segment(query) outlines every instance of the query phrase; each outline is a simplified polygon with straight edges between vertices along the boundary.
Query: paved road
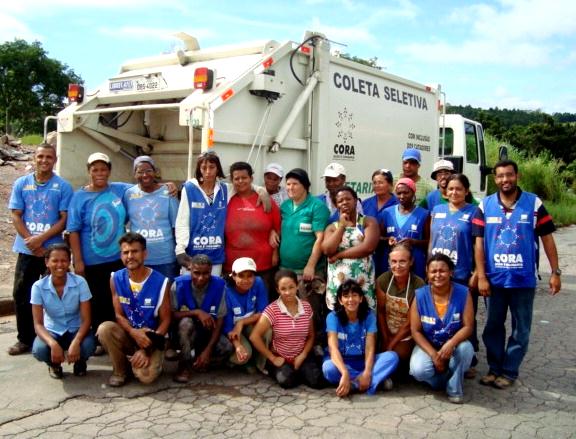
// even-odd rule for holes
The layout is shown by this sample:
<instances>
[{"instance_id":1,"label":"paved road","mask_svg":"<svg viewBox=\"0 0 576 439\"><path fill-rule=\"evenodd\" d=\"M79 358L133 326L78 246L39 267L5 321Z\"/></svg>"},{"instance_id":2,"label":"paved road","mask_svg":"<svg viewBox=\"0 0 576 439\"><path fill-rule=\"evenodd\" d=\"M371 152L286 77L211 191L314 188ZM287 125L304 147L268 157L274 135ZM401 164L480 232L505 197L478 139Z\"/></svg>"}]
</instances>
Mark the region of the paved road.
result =
<instances>
[{"instance_id":1,"label":"paved road","mask_svg":"<svg viewBox=\"0 0 576 439\"><path fill-rule=\"evenodd\" d=\"M305 388L284 391L264 377L224 371L198 375L187 385L173 384L171 377L176 365L167 362L165 376L156 384L147 386L131 383L120 389L109 388L104 384L111 370L106 357L90 359L88 377L78 378L68 373L63 381L50 380L45 366L29 356L10 357L4 352L14 339L14 321L10 318L0 319L0 437L44 437L73 438L96 437L130 438L251 437L255 438L312 437L367 438L376 437L435 438L576 438L576 327L573 316L576 311L576 226L562 230L556 234L564 273L562 294L552 298L546 292L546 282L542 283L536 298L532 342L518 381L512 389L504 391L484 387L473 381L467 381L465 388L466 404L459 406L449 404L442 392L435 393L416 383L409 383L373 397L358 395L342 400L336 399L332 389L316 391ZM480 372L486 372L484 355L481 351ZM543 262L541 272L548 273L547 263Z\"/></svg>"}]
</instances>

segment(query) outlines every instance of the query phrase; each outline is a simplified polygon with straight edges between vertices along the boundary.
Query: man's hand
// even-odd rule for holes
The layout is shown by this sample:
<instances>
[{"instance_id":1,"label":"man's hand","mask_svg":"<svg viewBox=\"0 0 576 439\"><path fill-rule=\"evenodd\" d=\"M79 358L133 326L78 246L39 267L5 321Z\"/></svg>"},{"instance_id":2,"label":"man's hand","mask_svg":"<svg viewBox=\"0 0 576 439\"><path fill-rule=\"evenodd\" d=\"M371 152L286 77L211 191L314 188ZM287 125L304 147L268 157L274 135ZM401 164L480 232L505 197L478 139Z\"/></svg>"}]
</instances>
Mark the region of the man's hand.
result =
<instances>
[{"instance_id":1,"label":"man's hand","mask_svg":"<svg viewBox=\"0 0 576 439\"><path fill-rule=\"evenodd\" d=\"M74 261L74 265L73 263L74 269L74 273L79 276L85 277L85 266L83 262L84 261Z\"/></svg>"},{"instance_id":2,"label":"man's hand","mask_svg":"<svg viewBox=\"0 0 576 439\"><path fill-rule=\"evenodd\" d=\"M210 349L207 348L197 357L193 365L194 370L202 371L206 370L209 365L210 361L210 358L211 354Z\"/></svg>"},{"instance_id":3,"label":"man's hand","mask_svg":"<svg viewBox=\"0 0 576 439\"><path fill-rule=\"evenodd\" d=\"M561 289L561 278L560 276L556 274L552 274L549 281L549 286L550 292L552 295L556 295Z\"/></svg>"},{"instance_id":4,"label":"man's hand","mask_svg":"<svg viewBox=\"0 0 576 439\"><path fill-rule=\"evenodd\" d=\"M478 280L478 286L479 294L484 297L488 297L491 293L490 289L490 285L486 277L479 277Z\"/></svg>"},{"instance_id":5,"label":"man's hand","mask_svg":"<svg viewBox=\"0 0 576 439\"><path fill-rule=\"evenodd\" d=\"M75 339L74 339L69 346L67 354L67 360L68 364L71 364L77 362L80 358L80 342Z\"/></svg>"},{"instance_id":6,"label":"man's hand","mask_svg":"<svg viewBox=\"0 0 576 439\"><path fill-rule=\"evenodd\" d=\"M336 395L339 397L346 397L350 392L351 387L351 383L350 378L348 373L342 375L337 388L336 389Z\"/></svg>"},{"instance_id":7,"label":"man's hand","mask_svg":"<svg viewBox=\"0 0 576 439\"><path fill-rule=\"evenodd\" d=\"M130 333L130 335L141 349L145 349L151 346L152 342L148 336L146 334L147 331L151 330L147 328L141 328L139 329L133 329Z\"/></svg>"},{"instance_id":8,"label":"man's hand","mask_svg":"<svg viewBox=\"0 0 576 439\"><path fill-rule=\"evenodd\" d=\"M23 240L30 251L34 252L42 247L43 243L43 241L39 235L32 235L28 237Z\"/></svg>"},{"instance_id":9,"label":"man's hand","mask_svg":"<svg viewBox=\"0 0 576 439\"><path fill-rule=\"evenodd\" d=\"M311 281L314 279L315 275L315 267L311 266L307 264L303 269L302 278L305 281Z\"/></svg>"},{"instance_id":10,"label":"man's hand","mask_svg":"<svg viewBox=\"0 0 576 439\"><path fill-rule=\"evenodd\" d=\"M178 197L178 189L175 183L173 182L167 182L165 184L168 190L169 195L176 198Z\"/></svg>"},{"instance_id":11,"label":"man's hand","mask_svg":"<svg viewBox=\"0 0 576 439\"><path fill-rule=\"evenodd\" d=\"M199 320L204 327L208 330L212 330L215 326L215 322L213 317L209 314L202 310L198 309L197 311L196 309L196 315Z\"/></svg>"},{"instance_id":12,"label":"man's hand","mask_svg":"<svg viewBox=\"0 0 576 439\"><path fill-rule=\"evenodd\" d=\"M61 364L65 359L64 352L60 345L56 343L55 342L55 346L51 346L51 360L52 364L57 365Z\"/></svg>"},{"instance_id":13,"label":"man's hand","mask_svg":"<svg viewBox=\"0 0 576 439\"><path fill-rule=\"evenodd\" d=\"M146 353L144 349L138 349L129 359L130 362L133 368L143 368L147 367L150 363L150 359Z\"/></svg>"}]
</instances>

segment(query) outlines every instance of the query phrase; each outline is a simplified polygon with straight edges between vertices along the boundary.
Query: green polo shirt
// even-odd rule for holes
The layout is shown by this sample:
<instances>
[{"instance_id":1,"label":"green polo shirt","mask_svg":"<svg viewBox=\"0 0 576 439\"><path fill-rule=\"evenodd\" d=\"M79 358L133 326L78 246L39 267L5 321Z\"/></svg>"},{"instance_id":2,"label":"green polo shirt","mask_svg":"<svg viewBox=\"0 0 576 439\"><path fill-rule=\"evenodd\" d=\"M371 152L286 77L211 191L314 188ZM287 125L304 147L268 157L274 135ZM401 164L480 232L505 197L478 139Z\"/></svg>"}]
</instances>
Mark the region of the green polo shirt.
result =
<instances>
[{"instance_id":1,"label":"green polo shirt","mask_svg":"<svg viewBox=\"0 0 576 439\"><path fill-rule=\"evenodd\" d=\"M303 270L307 263L313 248L316 238L315 232L324 231L328 223L330 213L325 204L316 197L308 194L303 203L295 207L293 201L289 199L282 203L281 208L282 223L281 228L280 261L280 267L293 270L299 273Z\"/></svg>"}]
</instances>

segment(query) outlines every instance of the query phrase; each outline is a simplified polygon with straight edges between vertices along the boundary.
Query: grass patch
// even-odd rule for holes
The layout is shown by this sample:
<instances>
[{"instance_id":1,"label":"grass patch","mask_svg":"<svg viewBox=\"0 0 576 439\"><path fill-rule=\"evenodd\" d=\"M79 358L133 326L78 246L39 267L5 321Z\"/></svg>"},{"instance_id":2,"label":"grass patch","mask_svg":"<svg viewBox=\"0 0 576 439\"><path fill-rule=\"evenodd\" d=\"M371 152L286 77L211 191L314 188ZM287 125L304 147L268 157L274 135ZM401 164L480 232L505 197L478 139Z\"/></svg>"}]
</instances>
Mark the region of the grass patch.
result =
<instances>
[{"instance_id":1,"label":"grass patch","mask_svg":"<svg viewBox=\"0 0 576 439\"><path fill-rule=\"evenodd\" d=\"M23 145L38 145L43 142L43 136L38 134L30 134L22 137L21 140Z\"/></svg>"}]
</instances>

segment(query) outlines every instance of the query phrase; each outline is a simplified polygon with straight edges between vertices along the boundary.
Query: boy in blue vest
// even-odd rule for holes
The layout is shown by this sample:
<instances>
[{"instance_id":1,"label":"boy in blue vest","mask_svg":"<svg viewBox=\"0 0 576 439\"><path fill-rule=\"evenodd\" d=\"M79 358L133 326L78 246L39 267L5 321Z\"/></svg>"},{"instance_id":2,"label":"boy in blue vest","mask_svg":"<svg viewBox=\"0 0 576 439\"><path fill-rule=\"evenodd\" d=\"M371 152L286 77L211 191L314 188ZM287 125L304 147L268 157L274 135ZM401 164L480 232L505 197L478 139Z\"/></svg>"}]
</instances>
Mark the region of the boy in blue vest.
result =
<instances>
[{"instance_id":1,"label":"boy in blue vest","mask_svg":"<svg viewBox=\"0 0 576 439\"><path fill-rule=\"evenodd\" d=\"M559 267L557 250L553 236L555 227L541 200L534 194L522 191L517 185L518 177L518 165L510 160L502 160L494 166L495 182L499 192L485 198L480 204L473 221L472 235L476 237L475 254L479 293L485 297L489 296L487 321L482 337L486 348L489 371L479 382L500 389L509 388L519 376L519 368L528 348L536 284L536 237L540 238L552 270L549 285L552 296L561 290L561 271ZM505 323L509 308L511 314L512 330L506 347L506 332Z\"/></svg>"},{"instance_id":2,"label":"boy in blue vest","mask_svg":"<svg viewBox=\"0 0 576 439\"><path fill-rule=\"evenodd\" d=\"M97 335L100 342L108 353L112 362L113 372L108 381L110 387L118 387L124 385L130 370L143 384L149 384L156 380L162 372L163 352L166 333L169 328L171 315L169 291L169 280L162 274L143 265L147 255L145 238L138 233L130 232L120 237L120 256L125 268L111 274L110 285L116 321L107 321L98 326Z\"/></svg>"},{"instance_id":3,"label":"boy in blue vest","mask_svg":"<svg viewBox=\"0 0 576 439\"><path fill-rule=\"evenodd\" d=\"M225 282L222 278L211 275L212 267L212 262L208 256L203 254L197 254L192 257L188 267L191 273L177 277L171 288L173 321L178 324L178 336L181 353L179 365L174 381L181 383L187 383L190 379L192 369L203 371L217 358L223 359L228 357L233 350L231 345L222 333L224 318L227 312L224 292L225 288Z\"/></svg>"}]
</instances>

